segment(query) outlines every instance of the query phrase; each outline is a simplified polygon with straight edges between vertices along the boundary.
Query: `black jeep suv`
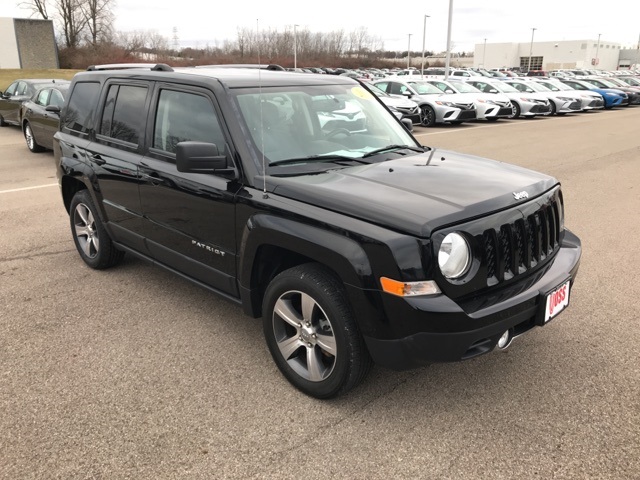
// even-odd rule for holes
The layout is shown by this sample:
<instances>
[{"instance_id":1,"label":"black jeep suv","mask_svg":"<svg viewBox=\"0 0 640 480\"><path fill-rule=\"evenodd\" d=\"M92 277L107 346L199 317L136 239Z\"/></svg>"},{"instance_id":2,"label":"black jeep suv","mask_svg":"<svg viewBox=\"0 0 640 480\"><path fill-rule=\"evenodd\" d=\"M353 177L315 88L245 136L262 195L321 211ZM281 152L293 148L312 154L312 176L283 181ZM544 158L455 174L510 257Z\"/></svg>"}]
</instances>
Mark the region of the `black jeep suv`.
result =
<instances>
[{"instance_id":1,"label":"black jeep suv","mask_svg":"<svg viewBox=\"0 0 640 480\"><path fill-rule=\"evenodd\" d=\"M564 227L563 195L557 179L508 164L422 146L366 87L347 77L264 71L258 69L176 68L160 65L151 68L97 69L74 76L54 144L58 179L76 247L83 261L97 270L116 265L126 252L170 270L241 305L248 316L262 317L266 342L279 369L294 386L314 397L327 398L349 391L364 377L373 362L401 370L434 362L463 360L503 347L532 327L545 325L568 305L570 290L577 272L582 249L579 239Z\"/></svg>"}]
</instances>

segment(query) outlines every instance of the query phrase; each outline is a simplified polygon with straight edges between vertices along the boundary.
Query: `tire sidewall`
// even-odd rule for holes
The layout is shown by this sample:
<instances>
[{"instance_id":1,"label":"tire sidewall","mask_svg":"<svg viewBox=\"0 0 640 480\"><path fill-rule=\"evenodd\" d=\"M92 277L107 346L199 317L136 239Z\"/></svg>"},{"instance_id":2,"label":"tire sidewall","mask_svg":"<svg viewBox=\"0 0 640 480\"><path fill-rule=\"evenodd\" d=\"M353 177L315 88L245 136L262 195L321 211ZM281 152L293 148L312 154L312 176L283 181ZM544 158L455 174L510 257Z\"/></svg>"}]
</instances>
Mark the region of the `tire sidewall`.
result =
<instances>
[{"instance_id":1,"label":"tire sidewall","mask_svg":"<svg viewBox=\"0 0 640 480\"><path fill-rule=\"evenodd\" d=\"M351 350L345 334L343 316L349 313L346 298L341 299L346 302L339 306L331 299L326 290L328 286L308 280L308 275L301 274L299 269L295 268L282 273L273 280L267 290L263 303L263 328L266 342L276 364L285 377L298 389L317 398L328 398L333 396L341 390L349 373ZM273 330L273 312L276 301L285 293L294 290L308 294L314 299L327 316L330 322L336 344L337 354L334 367L329 377L319 382L314 382L304 379L292 369L282 355L277 344ZM334 295L340 295L339 293L334 291Z\"/></svg>"},{"instance_id":2,"label":"tire sidewall","mask_svg":"<svg viewBox=\"0 0 640 480\"><path fill-rule=\"evenodd\" d=\"M102 268L108 259L107 245L109 240L108 235L102 223L88 190L81 190L75 194L70 203L70 225L73 238L76 248L81 257L86 264L92 268ZM99 248L97 253L94 257L90 257L85 254L80 245L76 234L74 221L77 206L81 204L85 205L91 212L94 219L95 227L98 236L99 244Z\"/></svg>"}]
</instances>

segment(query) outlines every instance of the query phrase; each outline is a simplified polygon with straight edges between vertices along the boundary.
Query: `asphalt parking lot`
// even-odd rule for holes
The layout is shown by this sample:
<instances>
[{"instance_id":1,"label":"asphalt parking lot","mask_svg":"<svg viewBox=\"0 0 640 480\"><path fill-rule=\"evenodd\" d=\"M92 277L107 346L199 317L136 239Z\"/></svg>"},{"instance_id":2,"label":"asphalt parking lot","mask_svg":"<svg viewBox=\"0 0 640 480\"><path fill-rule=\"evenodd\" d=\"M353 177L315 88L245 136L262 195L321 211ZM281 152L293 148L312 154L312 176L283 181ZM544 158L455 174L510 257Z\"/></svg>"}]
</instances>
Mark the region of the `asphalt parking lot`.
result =
<instances>
[{"instance_id":1,"label":"asphalt parking lot","mask_svg":"<svg viewBox=\"0 0 640 480\"><path fill-rule=\"evenodd\" d=\"M365 382L345 397L325 402L309 398L292 388L277 370L263 341L261 324L243 315L239 308L184 280L129 257L116 269L100 272L87 268L76 252L56 181L52 153L30 154L18 128L0 128L0 479L60 478L137 479L204 478L347 479L640 479L640 295L640 221L640 107L617 110L543 119L514 120L414 130L422 144L494 158L553 174L563 183L567 226L582 238L584 253L569 309L552 322L516 340L509 349L457 364L441 364L401 373L375 367Z\"/></svg>"}]
</instances>

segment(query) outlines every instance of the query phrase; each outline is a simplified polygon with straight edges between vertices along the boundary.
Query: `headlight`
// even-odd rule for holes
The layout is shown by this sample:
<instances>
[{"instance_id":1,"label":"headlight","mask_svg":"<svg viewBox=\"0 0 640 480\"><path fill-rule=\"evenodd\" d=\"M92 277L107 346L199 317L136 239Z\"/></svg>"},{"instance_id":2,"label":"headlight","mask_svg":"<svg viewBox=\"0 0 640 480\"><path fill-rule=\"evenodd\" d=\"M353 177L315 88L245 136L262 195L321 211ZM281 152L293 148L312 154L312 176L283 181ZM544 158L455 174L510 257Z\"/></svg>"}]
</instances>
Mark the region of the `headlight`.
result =
<instances>
[{"instance_id":1,"label":"headlight","mask_svg":"<svg viewBox=\"0 0 640 480\"><path fill-rule=\"evenodd\" d=\"M439 105L447 106L451 107L455 105L454 104L450 102L436 101L435 103Z\"/></svg>"},{"instance_id":2,"label":"headlight","mask_svg":"<svg viewBox=\"0 0 640 480\"><path fill-rule=\"evenodd\" d=\"M559 100L566 102L572 102L574 100L573 98L565 97L555 97Z\"/></svg>"},{"instance_id":3,"label":"headlight","mask_svg":"<svg viewBox=\"0 0 640 480\"><path fill-rule=\"evenodd\" d=\"M458 233L450 233L443 240L438 253L438 263L441 271L444 276L449 279L455 279L465 274L469 268L471 256L469 245L463 236Z\"/></svg>"},{"instance_id":4,"label":"headlight","mask_svg":"<svg viewBox=\"0 0 640 480\"><path fill-rule=\"evenodd\" d=\"M610 92L605 92L605 95L608 96L613 97L618 96L618 94Z\"/></svg>"}]
</instances>

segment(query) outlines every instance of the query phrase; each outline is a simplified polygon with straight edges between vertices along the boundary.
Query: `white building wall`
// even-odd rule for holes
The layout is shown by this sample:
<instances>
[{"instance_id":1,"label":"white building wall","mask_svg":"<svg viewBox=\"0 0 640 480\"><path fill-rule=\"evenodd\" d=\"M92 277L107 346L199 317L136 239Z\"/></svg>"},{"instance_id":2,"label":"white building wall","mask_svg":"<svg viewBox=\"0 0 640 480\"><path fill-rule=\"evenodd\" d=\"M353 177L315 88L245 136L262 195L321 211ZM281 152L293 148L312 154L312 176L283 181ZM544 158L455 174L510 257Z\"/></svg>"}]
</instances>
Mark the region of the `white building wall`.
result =
<instances>
[{"instance_id":1,"label":"white building wall","mask_svg":"<svg viewBox=\"0 0 640 480\"><path fill-rule=\"evenodd\" d=\"M606 70L615 70L618 65L618 61L621 45L601 39L599 49L597 39L595 40L584 40L549 42L534 42L531 49L531 43L527 42L519 43L500 43L486 44L486 50L484 43L475 45L474 60L474 67L484 66L484 68L507 68L520 66L520 57L528 58L531 51L532 57L543 57L543 70L549 70L561 68L596 68ZM598 58L598 66L592 65L592 60ZM483 56L486 57L483 63Z\"/></svg>"},{"instance_id":2,"label":"white building wall","mask_svg":"<svg viewBox=\"0 0 640 480\"><path fill-rule=\"evenodd\" d=\"M13 18L0 18L0 69L12 69L21 68L20 59L18 51L17 39L15 31Z\"/></svg>"}]
</instances>

